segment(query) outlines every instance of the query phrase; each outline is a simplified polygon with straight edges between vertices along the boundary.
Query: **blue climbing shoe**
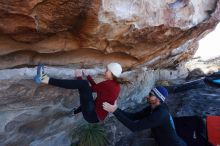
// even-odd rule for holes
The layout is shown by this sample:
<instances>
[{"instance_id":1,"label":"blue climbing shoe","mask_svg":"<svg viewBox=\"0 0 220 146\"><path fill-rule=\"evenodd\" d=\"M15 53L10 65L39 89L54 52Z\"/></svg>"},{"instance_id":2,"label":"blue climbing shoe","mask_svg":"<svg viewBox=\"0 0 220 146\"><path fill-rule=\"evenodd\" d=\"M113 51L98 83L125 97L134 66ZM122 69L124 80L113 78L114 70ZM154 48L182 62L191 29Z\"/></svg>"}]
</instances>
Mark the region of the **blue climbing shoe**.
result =
<instances>
[{"instance_id":1,"label":"blue climbing shoe","mask_svg":"<svg viewBox=\"0 0 220 146\"><path fill-rule=\"evenodd\" d=\"M44 73L44 65L42 64L38 64L37 69L37 74L34 78L34 81L38 84L42 83L42 77Z\"/></svg>"}]
</instances>

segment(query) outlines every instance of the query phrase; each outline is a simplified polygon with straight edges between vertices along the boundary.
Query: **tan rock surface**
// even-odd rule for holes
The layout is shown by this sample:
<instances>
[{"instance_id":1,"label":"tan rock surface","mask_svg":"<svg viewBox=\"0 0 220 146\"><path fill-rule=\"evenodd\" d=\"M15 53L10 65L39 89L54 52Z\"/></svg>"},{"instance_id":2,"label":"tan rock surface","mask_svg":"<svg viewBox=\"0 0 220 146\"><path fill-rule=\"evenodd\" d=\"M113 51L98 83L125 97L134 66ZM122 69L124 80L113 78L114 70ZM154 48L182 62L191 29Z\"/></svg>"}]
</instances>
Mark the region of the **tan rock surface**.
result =
<instances>
[{"instance_id":1,"label":"tan rock surface","mask_svg":"<svg viewBox=\"0 0 220 146\"><path fill-rule=\"evenodd\" d=\"M19 0L15 2L10 0L8 1L0 0L0 63L0 69L11 68L28 65L35 65L40 62L50 65L64 65L77 64L95 66L113 61L120 62L124 67L129 68L135 67L139 65L144 65L157 68L162 67L171 67L175 66L179 63L190 58L197 48L198 41L208 33L213 30L219 21L219 10L220 0L201 1L177 0L161 0L156 2L148 0L132 1L134 0L114 0L110 1L104 0L101 1L97 0L46 0L36 1L38 0L23 1Z\"/></svg>"}]
</instances>

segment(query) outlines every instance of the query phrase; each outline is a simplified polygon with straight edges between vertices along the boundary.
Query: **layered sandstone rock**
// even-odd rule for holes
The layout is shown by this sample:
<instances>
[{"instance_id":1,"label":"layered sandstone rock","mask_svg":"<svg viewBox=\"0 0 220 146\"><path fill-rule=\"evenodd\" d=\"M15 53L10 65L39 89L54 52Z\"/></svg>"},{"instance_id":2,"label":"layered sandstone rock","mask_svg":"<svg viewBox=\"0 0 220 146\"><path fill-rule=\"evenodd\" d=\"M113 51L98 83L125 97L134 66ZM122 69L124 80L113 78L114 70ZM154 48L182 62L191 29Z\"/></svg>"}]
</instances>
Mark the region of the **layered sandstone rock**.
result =
<instances>
[{"instance_id":1,"label":"layered sandstone rock","mask_svg":"<svg viewBox=\"0 0 220 146\"><path fill-rule=\"evenodd\" d=\"M22 73L26 76L31 76L34 71L30 69L12 69L4 75L5 70L0 72L0 77L5 77L5 79L0 79L0 145L3 146L70 146L72 139L70 135L77 131L75 129L85 124L86 126L86 122L83 118L81 113L75 116L69 116L69 112L75 107L79 106L79 95L77 90L65 89L43 84L39 85L34 82L33 79L23 79ZM175 71L148 71L143 69L141 70L134 70L123 74L123 76L128 78L133 83L126 86L121 86L121 92L118 101L120 108L124 109L129 108L134 108L138 104L144 103L144 98L156 80L160 79L175 78L181 77L187 75L183 72ZM107 118L104 123L106 131L108 132L109 136L110 145L115 145L123 136L132 133L118 121L111 118ZM60 78L64 76L69 79L73 78L72 71L71 72L67 69L63 70L52 68L46 70L52 78L57 76ZM103 80L103 76L94 76L95 81L99 82ZM79 134L76 133L74 138L77 140ZM99 72L99 70L95 70L94 72ZM92 73L91 69L90 73Z\"/></svg>"},{"instance_id":2,"label":"layered sandstone rock","mask_svg":"<svg viewBox=\"0 0 220 146\"><path fill-rule=\"evenodd\" d=\"M71 111L73 107L77 107L79 104L79 96L77 90L73 90L65 89L43 84L39 85L35 83L32 79L22 79L26 76L31 76L34 71L30 69L11 69L10 71L4 70L0 71L0 77L8 77L7 80L0 79L0 145L5 146L70 146L72 139L70 134L75 133L77 136L73 138L77 141L78 136L76 129L80 127L84 123L86 126L86 122L83 118L81 113L72 117L69 116L69 111ZM157 80L177 79L176 78L186 77L187 73L182 70L154 70L139 69L123 73L123 76L129 79L133 83L126 86L121 86L121 91L118 100L118 106L122 109L132 111L136 111L146 105L144 98L146 95L154 85ZM176 116L203 115L215 115L219 113L219 97L220 89L202 86L201 88L191 90L172 95L172 93L166 100L170 108L171 113ZM146 133L133 133L124 126L114 117L111 114L104 122L105 129L107 132L110 143L109 146L118 146L125 145L134 146L139 144L137 143L154 143L153 139L148 139ZM72 72L67 69L52 69L45 70L50 73L50 76L66 77L70 79L73 78ZM102 76L94 76L95 81L99 82L103 80ZM181 84L180 80L173 83ZM93 72L102 72L97 70ZM89 73L93 73L91 69ZM3 75L5 71L7 75ZM17 74L17 76L12 76Z\"/></svg>"},{"instance_id":3,"label":"layered sandstone rock","mask_svg":"<svg viewBox=\"0 0 220 146\"><path fill-rule=\"evenodd\" d=\"M63 65L78 64L90 66L96 66L99 64L105 64L112 61L119 61L124 67L131 68L140 65L157 67L167 67L174 66L180 62L190 58L198 46L198 40L206 34L214 29L219 20L219 0L200 1L178 0L160 0L156 2L148 0L114 0L110 1L104 0L58 0L43 0L39 1L35 0L1 1L0 3L0 48L1 62L0 69L17 67L27 65L35 65L40 62L50 65Z\"/></svg>"},{"instance_id":4,"label":"layered sandstone rock","mask_svg":"<svg viewBox=\"0 0 220 146\"><path fill-rule=\"evenodd\" d=\"M105 72L103 66L109 62L116 61L122 64L124 68L131 71L122 74L133 82L127 86L120 86L122 88L118 102L120 108L124 109L137 110L137 104L141 103L145 104L143 98L153 86L156 80L160 79L164 80L182 77L186 77L187 70L150 70L149 68L157 69L170 67L174 68L180 63L190 58L198 47L198 41L215 28L220 19L220 0L160 0L156 1L150 0L58 0L0 0L0 128L0 145L5 146L69 146L72 140L70 136L75 129L83 123L86 124L81 114L74 117L69 117L68 112L74 107L79 106L79 96L77 91L69 90L46 85L37 85L32 79L36 72L36 68L31 68L40 62L46 64L46 72L52 77L73 79L74 68L90 68L89 73L95 77L95 81L99 82L104 78L95 75ZM205 102L206 96L206 92L202 92L196 96L199 91L193 91L193 96L187 96L191 93L187 91L183 98L179 98L182 94L178 94L167 100L172 113L177 113L178 116L196 114L200 115L204 113L215 113L219 112L218 99L216 95L210 96ZM139 137L135 134L131 134L128 130L114 118L110 117L104 123L112 145L127 145L128 143L132 146L137 145L145 141L146 132ZM206 108L209 103L210 108ZM208 93L213 90L207 90ZM217 95L219 91L215 90Z\"/></svg>"}]
</instances>

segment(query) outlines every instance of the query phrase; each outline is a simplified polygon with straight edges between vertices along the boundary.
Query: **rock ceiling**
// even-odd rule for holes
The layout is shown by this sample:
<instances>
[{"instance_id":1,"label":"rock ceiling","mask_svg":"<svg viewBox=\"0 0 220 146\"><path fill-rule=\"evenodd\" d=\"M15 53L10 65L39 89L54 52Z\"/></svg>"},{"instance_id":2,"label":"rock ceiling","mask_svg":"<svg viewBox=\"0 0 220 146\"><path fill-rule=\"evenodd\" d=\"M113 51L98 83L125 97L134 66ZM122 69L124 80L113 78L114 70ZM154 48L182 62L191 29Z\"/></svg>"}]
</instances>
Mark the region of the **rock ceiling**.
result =
<instances>
[{"instance_id":1,"label":"rock ceiling","mask_svg":"<svg viewBox=\"0 0 220 146\"><path fill-rule=\"evenodd\" d=\"M199 1L193 0L160 0L156 1L150 0L99 0L9 0L0 0L0 69L10 68L35 65L40 62L49 65L67 65L78 64L88 66L102 65L112 61L120 62L126 68L130 68L138 66L147 66L156 68L161 67L173 67L179 63L192 57L198 46L198 41L215 28L219 20L220 0L203 0Z\"/></svg>"}]
</instances>

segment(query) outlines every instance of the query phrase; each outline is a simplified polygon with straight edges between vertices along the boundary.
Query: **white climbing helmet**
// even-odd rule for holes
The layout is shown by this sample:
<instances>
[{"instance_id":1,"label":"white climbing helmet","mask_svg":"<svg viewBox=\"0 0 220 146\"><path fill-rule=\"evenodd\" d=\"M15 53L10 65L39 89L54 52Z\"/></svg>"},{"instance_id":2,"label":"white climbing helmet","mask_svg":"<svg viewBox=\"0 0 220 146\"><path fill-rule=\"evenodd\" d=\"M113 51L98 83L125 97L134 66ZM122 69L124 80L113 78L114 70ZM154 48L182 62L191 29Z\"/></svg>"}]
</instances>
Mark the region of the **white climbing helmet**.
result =
<instances>
[{"instance_id":1,"label":"white climbing helmet","mask_svg":"<svg viewBox=\"0 0 220 146\"><path fill-rule=\"evenodd\" d=\"M122 68L120 64L118 63L111 63L107 65L108 70L111 71L114 76L119 77L120 77L120 76L122 72Z\"/></svg>"}]
</instances>

